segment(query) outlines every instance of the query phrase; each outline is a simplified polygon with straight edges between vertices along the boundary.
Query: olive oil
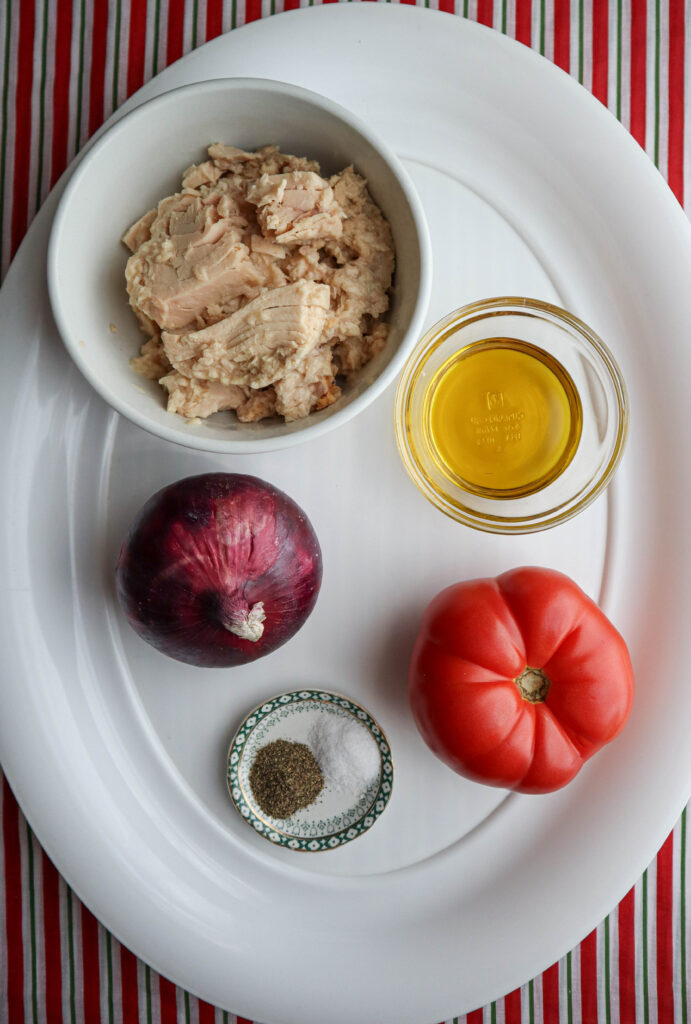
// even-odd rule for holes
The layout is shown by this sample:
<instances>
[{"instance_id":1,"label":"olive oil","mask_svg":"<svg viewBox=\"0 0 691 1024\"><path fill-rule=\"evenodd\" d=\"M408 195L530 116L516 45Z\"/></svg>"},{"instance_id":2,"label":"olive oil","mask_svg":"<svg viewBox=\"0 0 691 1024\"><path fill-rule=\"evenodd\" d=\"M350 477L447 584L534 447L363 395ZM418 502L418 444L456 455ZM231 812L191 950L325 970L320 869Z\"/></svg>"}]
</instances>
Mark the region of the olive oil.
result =
<instances>
[{"instance_id":1,"label":"olive oil","mask_svg":"<svg viewBox=\"0 0 691 1024\"><path fill-rule=\"evenodd\" d=\"M544 350L518 339L496 338L469 345L449 358L436 373L425 396L425 429L438 466L447 477L470 492L497 498L512 498L532 494L554 480L569 464L579 443L582 425L582 408L578 393L570 376L561 364Z\"/></svg>"}]
</instances>

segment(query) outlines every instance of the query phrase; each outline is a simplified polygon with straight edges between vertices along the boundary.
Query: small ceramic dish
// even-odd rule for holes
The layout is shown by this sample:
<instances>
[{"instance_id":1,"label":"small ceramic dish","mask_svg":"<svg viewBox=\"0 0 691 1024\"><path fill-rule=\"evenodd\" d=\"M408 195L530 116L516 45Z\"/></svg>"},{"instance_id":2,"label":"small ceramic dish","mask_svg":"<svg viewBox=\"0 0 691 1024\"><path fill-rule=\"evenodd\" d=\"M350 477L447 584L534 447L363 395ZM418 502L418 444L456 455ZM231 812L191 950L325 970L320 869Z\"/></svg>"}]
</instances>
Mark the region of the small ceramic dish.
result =
<instances>
[{"instance_id":1,"label":"small ceramic dish","mask_svg":"<svg viewBox=\"0 0 691 1024\"><path fill-rule=\"evenodd\" d=\"M398 385L395 406L395 428L398 447L406 469L423 495L447 516L474 528L493 533L528 533L559 525L589 505L607 487L622 457L628 427L628 405L624 381L615 360L600 338L581 320L561 308L535 300L511 297L490 299L465 306L439 321L422 337L405 366ZM468 356L500 350L531 356L556 391L539 403L531 391L519 392L513 370L496 377L477 375L461 401L448 390L444 406L434 405L445 370ZM541 441L552 410L562 401L570 406L568 438L565 425L561 453L548 472L522 487L492 485L493 476L500 478L498 453L508 461L527 444L531 431ZM486 473L487 485L474 485L451 467L435 436L433 416L441 416L440 408L453 426L453 437L462 438L478 473ZM493 379L505 380L505 392L489 384Z\"/></svg>"},{"instance_id":2,"label":"small ceramic dish","mask_svg":"<svg viewBox=\"0 0 691 1024\"><path fill-rule=\"evenodd\" d=\"M302 852L318 852L338 848L367 832L384 811L391 796L393 781L393 766L389 744L379 725L362 706L342 695L325 691L301 690L279 695L255 708L243 721L230 746L227 765L227 782L231 798L239 813L258 834L275 845ZM327 783L313 804L285 819L276 819L269 816L258 806L249 782L250 770L259 748L278 739L306 743L311 729L319 715L331 715L353 720L370 733L379 750L381 761L379 777L363 791L343 793L334 791Z\"/></svg>"},{"instance_id":3,"label":"small ceramic dish","mask_svg":"<svg viewBox=\"0 0 691 1024\"><path fill-rule=\"evenodd\" d=\"M225 454L252 453L285 448L313 438L345 422L369 405L397 376L422 329L431 287L431 244L422 205L400 160L361 122L342 107L317 94L288 84L259 79L229 78L183 86L148 101L121 118L87 150L67 186L55 216L48 251L48 290L58 330L72 359L100 396L122 415L161 438L193 448ZM287 153L316 159L327 176L352 164L367 180L370 192L391 224L397 261L388 320L390 327L386 347L345 385L340 399L327 408L287 424L277 417L241 424L232 412L221 412L196 422L167 411L162 386L137 374L129 365L144 340L128 302L124 276L128 253L120 238L128 228L160 199L179 191L183 169L206 158L207 146L216 141L251 150L273 143Z\"/></svg>"}]
</instances>

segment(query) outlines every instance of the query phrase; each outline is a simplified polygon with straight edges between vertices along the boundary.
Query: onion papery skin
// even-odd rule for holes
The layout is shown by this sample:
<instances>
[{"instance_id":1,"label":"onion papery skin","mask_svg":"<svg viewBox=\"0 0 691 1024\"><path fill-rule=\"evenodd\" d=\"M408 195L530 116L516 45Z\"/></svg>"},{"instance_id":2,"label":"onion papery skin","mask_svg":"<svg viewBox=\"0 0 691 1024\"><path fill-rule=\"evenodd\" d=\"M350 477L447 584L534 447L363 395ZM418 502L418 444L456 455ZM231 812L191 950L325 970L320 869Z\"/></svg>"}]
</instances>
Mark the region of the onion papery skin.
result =
<instances>
[{"instance_id":1,"label":"onion papery skin","mask_svg":"<svg viewBox=\"0 0 691 1024\"><path fill-rule=\"evenodd\" d=\"M299 630L314 608L322 579L322 557L317 537L305 513L288 495L266 482L248 475L214 473L185 478L160 490L140 509L121 547L116 570L117 596L130 624L139 636L165 655L188 664L203 667L230 667L253 661L276 650ZM248 639L232 631L239 628L239 633L261 634L258 639Z\"/></svg>"}]
</instances>

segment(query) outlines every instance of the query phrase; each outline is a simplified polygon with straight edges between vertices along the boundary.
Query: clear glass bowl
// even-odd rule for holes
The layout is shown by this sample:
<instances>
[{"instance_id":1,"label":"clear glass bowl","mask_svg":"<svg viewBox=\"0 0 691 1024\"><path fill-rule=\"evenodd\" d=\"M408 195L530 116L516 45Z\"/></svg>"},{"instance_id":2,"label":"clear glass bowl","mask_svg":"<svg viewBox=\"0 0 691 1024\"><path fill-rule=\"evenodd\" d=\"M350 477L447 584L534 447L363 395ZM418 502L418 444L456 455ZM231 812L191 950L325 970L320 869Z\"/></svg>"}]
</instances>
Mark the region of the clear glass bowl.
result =
<instances>
[{"instance_id":1,"label":"clear glass bowl","mask_svg":"<svg viewBox=\"0 0 691 1024\"><path fill-rule=\"evenodd\" d=\"M397 388L395 407L395 428L398 447L406 469L424 496L447 516L476 529L496 533L529 533L556 526L580 512L602 492L620 463L627 432L628 410L626 390L619 368L601 339L577 317L559 307L528 298L502 297L471 304L449 314L424 335L406 363ZM497 338L514 340L544 351L563 368L575 387L583 416L578 443L561 472L530 493L515 496L507 492L477 493L445 471L430 428L430 394L441 368L455 355L469 346Z\"/></svg>"}]
</instances>

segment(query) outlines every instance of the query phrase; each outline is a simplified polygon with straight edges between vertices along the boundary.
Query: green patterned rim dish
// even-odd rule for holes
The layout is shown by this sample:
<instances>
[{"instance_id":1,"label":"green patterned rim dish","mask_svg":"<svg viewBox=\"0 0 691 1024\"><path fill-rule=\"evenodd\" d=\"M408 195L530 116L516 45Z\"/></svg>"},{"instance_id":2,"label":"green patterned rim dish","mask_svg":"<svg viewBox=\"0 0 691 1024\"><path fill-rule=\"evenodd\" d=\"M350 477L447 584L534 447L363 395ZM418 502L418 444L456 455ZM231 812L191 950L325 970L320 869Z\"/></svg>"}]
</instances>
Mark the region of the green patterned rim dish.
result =
<instances>
[{"instance_id":1,"label":"green patterned rim dish","mask_svg":"<svg viewBox=\"0 0 691 1024\"><path fill-rule=\"evenodd\" d=\"M319 690L301 690L279 695L259 705L243 721L230 746L227 767L227 783L232 800L242 817L258 834L276 845L303 852L319 852L338 848L367 832L386 808L391 795L393 783L393 766L389 744L380 726L363 707L343 695ZM363 791L343 794L334 791L326 784L315 802L286 819L275 819L265 814L255 801L249 782L249 774L256 752L266 744L278 739L305 742L316 717L324 714L352 718L371 734L378 747L381 763L380 776Z\"/></svg>"}]
</instances>

